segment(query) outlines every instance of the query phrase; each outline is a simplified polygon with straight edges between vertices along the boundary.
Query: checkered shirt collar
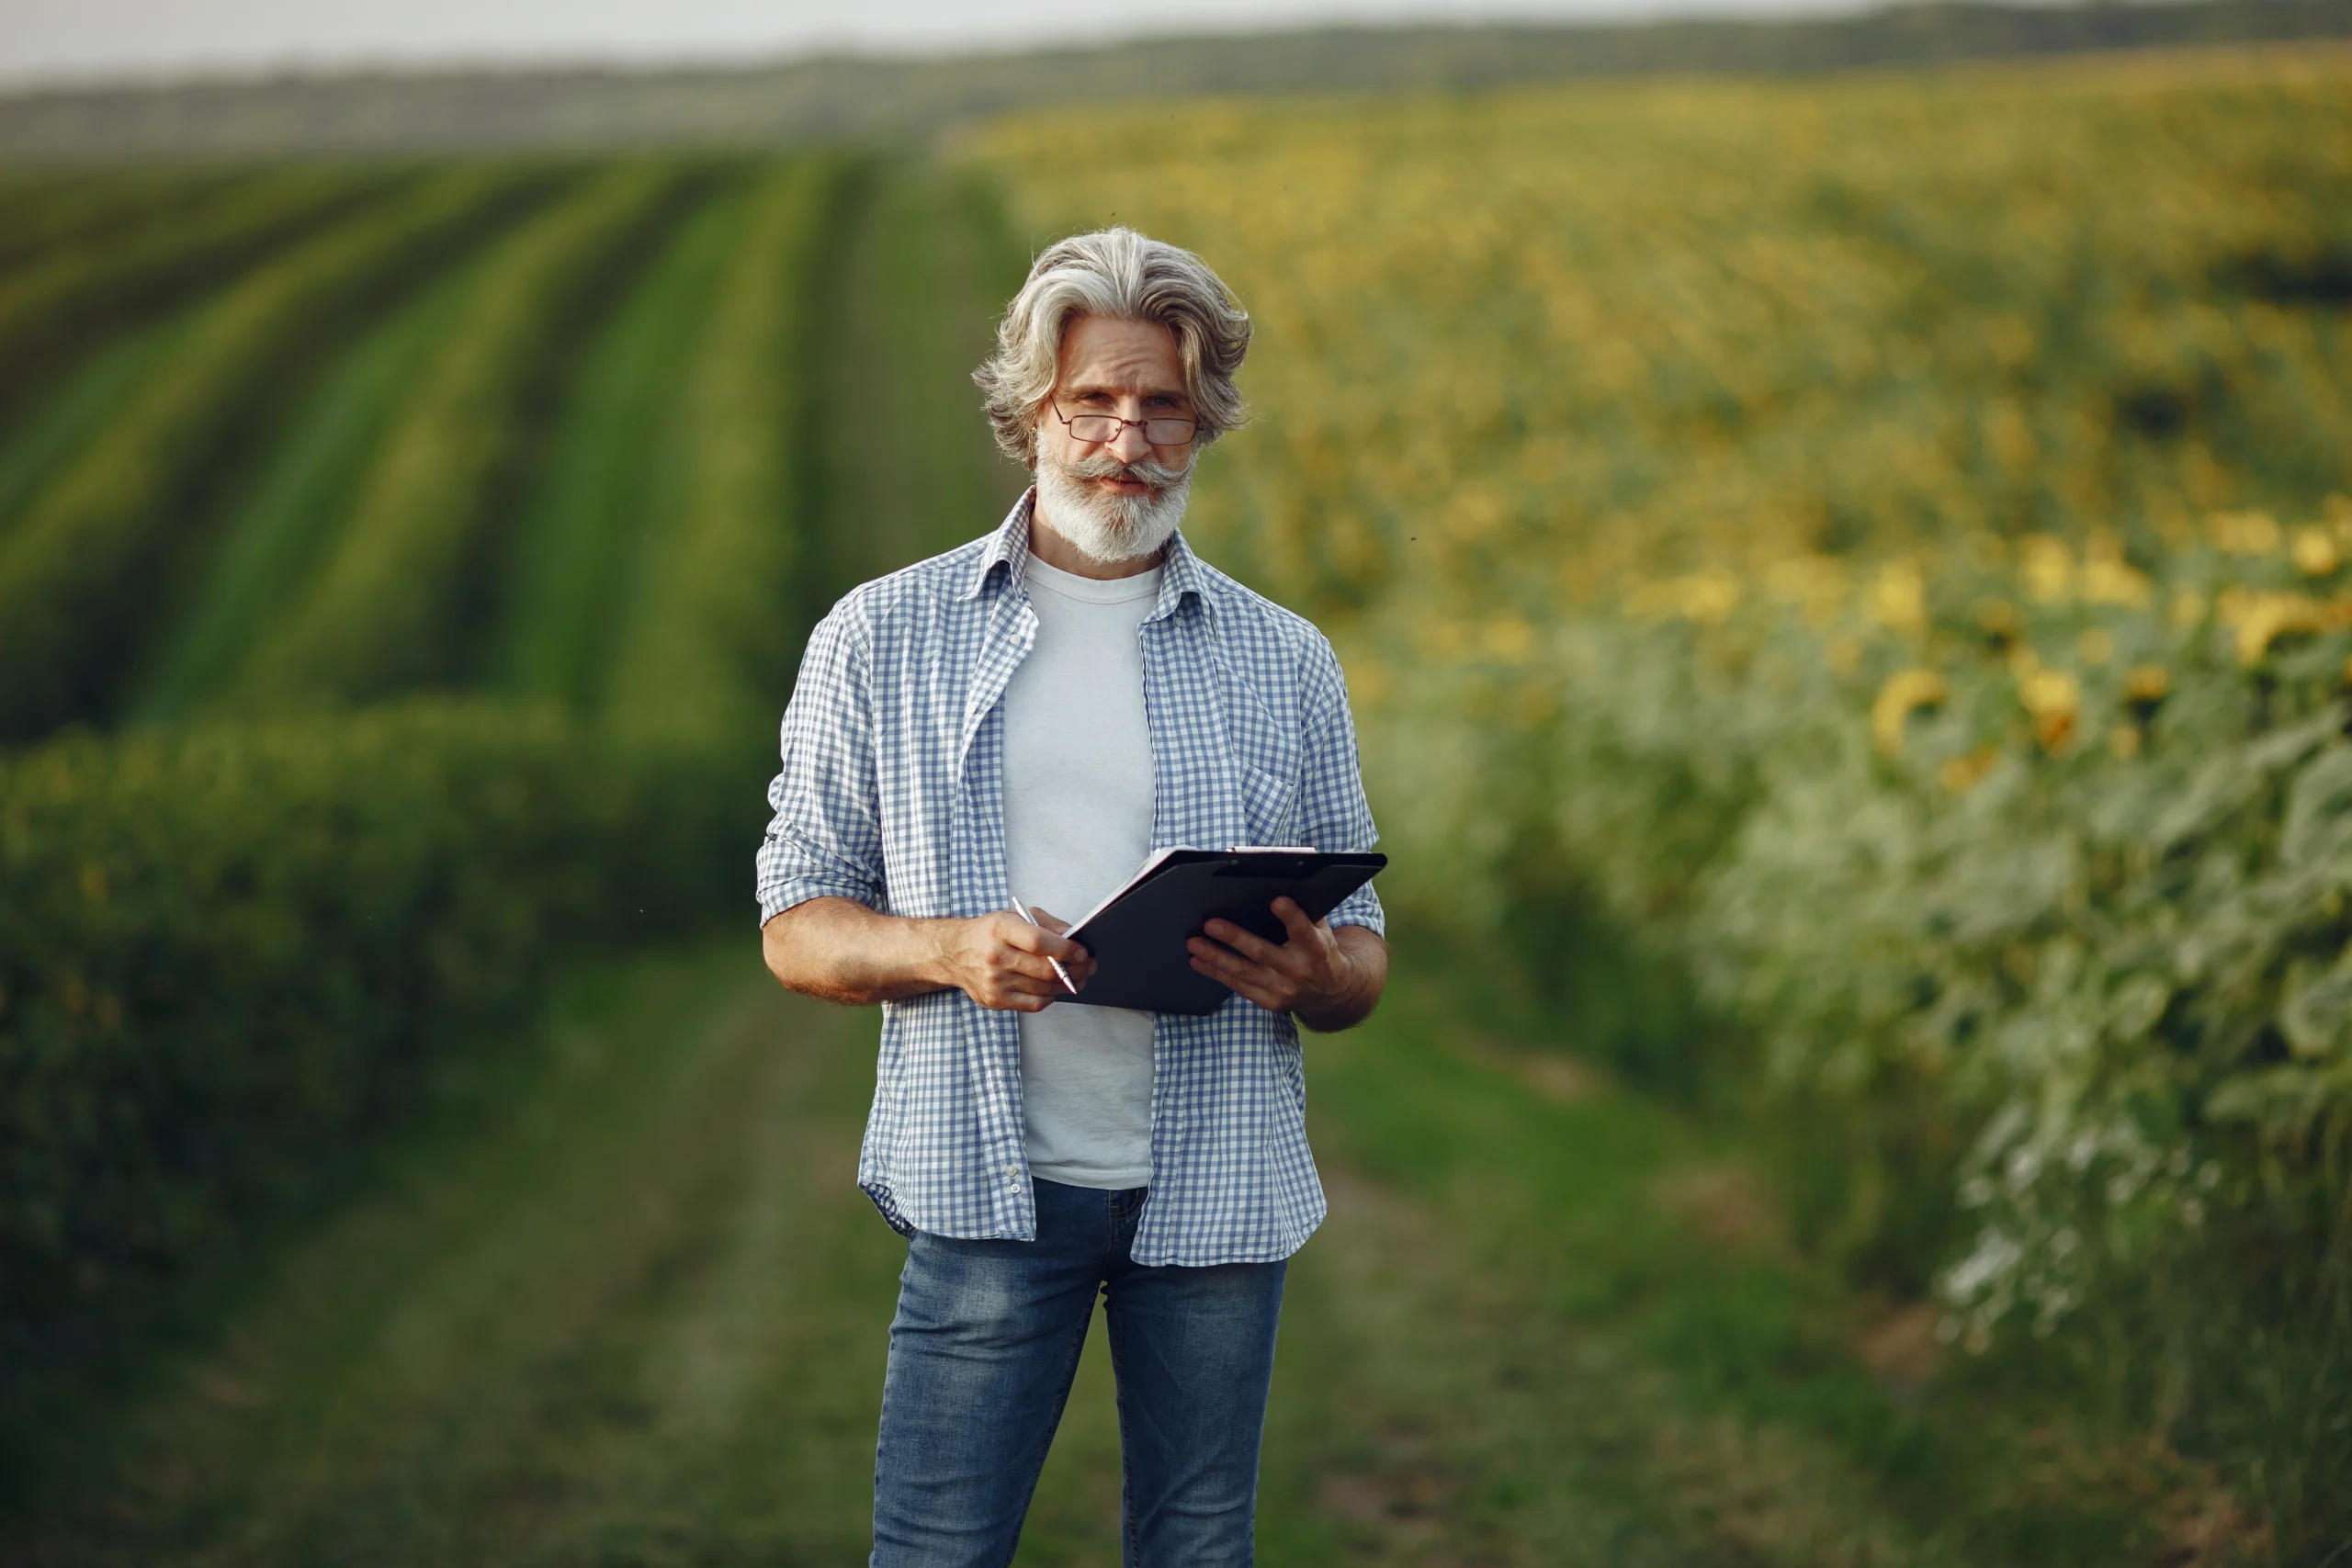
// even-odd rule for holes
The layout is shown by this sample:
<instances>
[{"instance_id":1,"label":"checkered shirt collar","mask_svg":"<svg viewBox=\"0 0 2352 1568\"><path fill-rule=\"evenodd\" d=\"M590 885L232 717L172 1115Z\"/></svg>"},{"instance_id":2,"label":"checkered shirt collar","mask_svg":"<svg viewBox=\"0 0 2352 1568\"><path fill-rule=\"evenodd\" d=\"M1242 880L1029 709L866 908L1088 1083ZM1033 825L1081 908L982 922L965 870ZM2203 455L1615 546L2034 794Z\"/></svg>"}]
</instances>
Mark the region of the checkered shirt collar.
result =
<instances>
[{"instance_id":1,"label":"checkered shirt collar","mask_svg":"<svg viewBox=\"0 0 2352 1568\"><path fill-rule=\"evenodd\" d=\"M995 568L1005 566L1004 582L1018 582L1025 573L1029 535L1036 494L1034 487L1024 492L989 539L959 598L969 600L988 592ZM1188 594L1208 605L1203 570L1180 530L1171 535L1162 552L1162 572L1158 599L1148 621L1156 621L1174 613Z\"/></svg>"}]
</instances>

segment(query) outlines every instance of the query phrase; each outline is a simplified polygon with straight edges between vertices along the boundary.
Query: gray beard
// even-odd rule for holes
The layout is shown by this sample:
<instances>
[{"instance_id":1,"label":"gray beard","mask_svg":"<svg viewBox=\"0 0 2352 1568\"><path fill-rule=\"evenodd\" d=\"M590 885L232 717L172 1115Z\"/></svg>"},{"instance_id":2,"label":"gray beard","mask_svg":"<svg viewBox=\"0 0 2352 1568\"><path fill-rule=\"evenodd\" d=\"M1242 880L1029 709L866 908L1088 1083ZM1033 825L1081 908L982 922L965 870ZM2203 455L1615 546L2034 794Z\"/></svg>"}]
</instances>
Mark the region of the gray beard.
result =
<instances>
[{"instance_id":1,"label":"gray beard","mask_svg":"<svg viewBox=\"0 0 2352 1568\"><path fill-rule=\"evenodd\" d=\"M1115 565L1157 553L1176 532L1188 502L1191 468L1171 469L1149 459L1129 466L1103 457L1065 465L1041 457L1035 472L1040 503L1055 532L1088 558L1104 565ZM1081 481L1111 478L1136 478L1153 488L1137 496L1100 492Z\"/></svg>"}]
</instances>

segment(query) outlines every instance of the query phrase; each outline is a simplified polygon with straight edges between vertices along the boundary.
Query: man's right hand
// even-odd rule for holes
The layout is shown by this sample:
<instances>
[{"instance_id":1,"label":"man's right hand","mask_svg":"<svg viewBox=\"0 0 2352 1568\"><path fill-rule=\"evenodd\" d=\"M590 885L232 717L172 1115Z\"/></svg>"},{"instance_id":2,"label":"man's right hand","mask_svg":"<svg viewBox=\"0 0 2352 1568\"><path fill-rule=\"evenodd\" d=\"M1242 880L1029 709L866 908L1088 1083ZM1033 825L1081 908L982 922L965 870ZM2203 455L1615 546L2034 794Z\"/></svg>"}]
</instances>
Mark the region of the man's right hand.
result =
<instances>
[{"instance_id":1,"label":"man's right hand","mask_svg":"<svg viewBox=\"0 0 2352 1568\"><path fill-rule=\"evenodd\" d=\"M1067 995L1047 959L1058 958L1081 987L1094 972L1094 961L1083 947L1067 939L1068 924L1043 910L1033 910L1040 925L1033 927L1010 909L975 918L906 918L884 915L852 898L830 895L808 900L773 916L763 929L763 946L768 967L779 981L795 991L854 1006L904 999L949 988L961 989L985 1008L1035 1012Z\"/></svg>"},{"instance_id":2,"label":"man's right hand","mask_svg":"<svg viewBox=\"0 0 2352 1568\"><path fill-rule=\"evenodd\" d=\"M1035 1012L1069 995L1049 962L1057 959L1080 988L1093 974L1094 963L1085 948L1067 938L1068 924L1041 909L1032 909L1039 923L1035 927L1010 910L975 918L932 922L936 941L936 960L941 976L980 1005L991 1009Z\"/></svg>"}]
</instances>

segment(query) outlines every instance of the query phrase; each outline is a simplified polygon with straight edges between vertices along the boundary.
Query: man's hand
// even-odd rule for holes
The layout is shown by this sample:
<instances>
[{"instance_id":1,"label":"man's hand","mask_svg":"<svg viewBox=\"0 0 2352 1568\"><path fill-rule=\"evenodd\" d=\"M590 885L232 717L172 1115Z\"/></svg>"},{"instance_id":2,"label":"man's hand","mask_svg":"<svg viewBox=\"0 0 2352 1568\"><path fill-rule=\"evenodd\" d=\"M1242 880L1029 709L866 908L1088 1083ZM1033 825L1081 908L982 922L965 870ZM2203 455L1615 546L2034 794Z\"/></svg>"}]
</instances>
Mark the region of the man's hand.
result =
<instances>
[{"instance_id":1,"label":"man's hand","mask_svg":"<svg viewBox=\"0 0 2352 1568\"><path fill-rule=\"evenodd\" d=\"M1050 962L1058 959L1076 986L1083 987L1095 969L1088 950L1066 938L1068 924L1040 908L1032 908L1039 925L1034 927L1009 910L972 919L933 921L939 969L948 981L985 1008L1035 1012L1068 994Z\"/></svg>"},{"instance_id":2,"label":"man's hand","mask_svg":"<svg viewBox=\"0 0 2352 1568\"><path fill-rule=\"evenodd\" d=\"M1381 938L1362 927L1347 926L1335 932L1326 921L1308 921L1300 907L1285 896L1270 906L1285 929L1288 941L1278 946L1225 920L1211 920L1188 944L1193 967L1272 1011L1295 1013L1308 1027L1327 1033L1351 1027L1371 1014L1385 984L1388 950Z\"/></svg>"},{"instance_id":3,"label":"man's hand","mask_svg":"<svg viewBox=\"0 0 2352 1568\"><path fill-rule=\"evenodd\" d=\"M1094 972L1094 961L1083 947L1067 939L1068 924L1040 909L1033 909L1043 931L1008 910L971 919L919 919L887 916L848 897L822 896L773 916L763 930L763 952L770 970L787 988L853 1006L896 1000L951 988L962 989L985 1008L1035 1012L1067 995L1047 959L1058 958L1081 987Z\"/></svg>"}]
</instances>

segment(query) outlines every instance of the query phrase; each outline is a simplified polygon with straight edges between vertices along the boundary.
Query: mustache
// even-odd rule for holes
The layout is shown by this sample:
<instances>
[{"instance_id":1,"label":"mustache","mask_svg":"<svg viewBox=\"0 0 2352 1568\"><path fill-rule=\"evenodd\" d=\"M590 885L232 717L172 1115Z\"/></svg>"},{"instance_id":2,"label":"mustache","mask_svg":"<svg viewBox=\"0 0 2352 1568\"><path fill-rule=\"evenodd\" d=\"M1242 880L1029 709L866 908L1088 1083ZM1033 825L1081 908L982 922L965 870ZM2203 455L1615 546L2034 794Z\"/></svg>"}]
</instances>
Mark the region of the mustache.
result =
<instances>
[{"instance_id":1,"label":"mustache","mask_svg":"<svg viewBox=\"0 0 2352 1568\"><path fill-rule=\"evenodd\" d=\"M1129 465L1104 456L1056 464L1067 477L1075 479L1134 479L1157 489L1164 489L1182 481L1187 476L1189 469L1170 468L1148 457Z\"/></svg>"}]
</instances>

